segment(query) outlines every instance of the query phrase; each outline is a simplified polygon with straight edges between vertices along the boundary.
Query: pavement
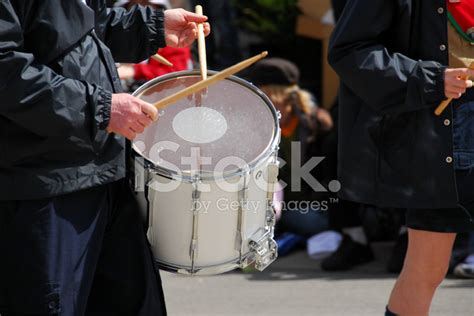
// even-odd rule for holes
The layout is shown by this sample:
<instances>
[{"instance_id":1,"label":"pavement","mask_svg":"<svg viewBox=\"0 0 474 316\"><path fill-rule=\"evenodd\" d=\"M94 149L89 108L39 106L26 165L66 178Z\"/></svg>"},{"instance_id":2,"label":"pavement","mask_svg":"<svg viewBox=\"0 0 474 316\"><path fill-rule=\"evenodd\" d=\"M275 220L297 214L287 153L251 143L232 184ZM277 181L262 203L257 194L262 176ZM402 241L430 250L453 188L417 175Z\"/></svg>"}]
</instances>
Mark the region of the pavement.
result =
<instances>
[{"instance_id":1,"label":"pavement","mask_svg":"<svg viewBox=\"0 0 474 316\"><path fill-rule=\"evenodd\" d=\"M241 315L273 315L304 316L308 315L327 316L383 316L385 305L397 276L385 272L385 264L390 252L390 244L379 243L374 246L377 260L349 272L337 273L325 273L319 267L319 262L309 258L303 250L279 259L263 272L243 272L239 270L216 276L196 277L183 276L161 272L169 316L194 315L212 316ZM448 277L439 288L433 302L430 316L474 316L474 280L465 280Z\"/></svg>"}]
</instances>

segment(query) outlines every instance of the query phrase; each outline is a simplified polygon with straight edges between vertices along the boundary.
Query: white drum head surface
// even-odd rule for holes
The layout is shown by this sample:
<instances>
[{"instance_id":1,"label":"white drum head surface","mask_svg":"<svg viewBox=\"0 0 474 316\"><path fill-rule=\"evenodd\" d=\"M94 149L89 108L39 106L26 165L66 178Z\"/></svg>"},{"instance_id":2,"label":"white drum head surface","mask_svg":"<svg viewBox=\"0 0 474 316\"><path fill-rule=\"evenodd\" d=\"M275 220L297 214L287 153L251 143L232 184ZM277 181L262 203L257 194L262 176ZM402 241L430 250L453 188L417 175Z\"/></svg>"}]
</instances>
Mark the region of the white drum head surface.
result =
<instances>
[{"instance_id":1,"label":"white drum head surface","mask_svg":"<svg viewBox=\"0 0 474 316\"><path fill-rule=\"evenodd\" d=\"M212 85L206 90L171 105L160 112L159 120L147 128L145 132L137 137L134 142L134 149L141 155L153 163L165 169L173 171L190 172L197 171L194 166L199 165L202 172L224 171L229 172L243 167L256 161L269 150L276 137L276 115L273 106L249 84L228 79ZM191 85L200 80L200 75L193 73L180 73L174 76L167 76L162 79L156 79L138 90L138 97L150 103L154 103ZM198 165L189 159L196 156L196 149L201 157ZM228 166L223 170L217 170L222 166Z\"/></svg>"}]
</instances>

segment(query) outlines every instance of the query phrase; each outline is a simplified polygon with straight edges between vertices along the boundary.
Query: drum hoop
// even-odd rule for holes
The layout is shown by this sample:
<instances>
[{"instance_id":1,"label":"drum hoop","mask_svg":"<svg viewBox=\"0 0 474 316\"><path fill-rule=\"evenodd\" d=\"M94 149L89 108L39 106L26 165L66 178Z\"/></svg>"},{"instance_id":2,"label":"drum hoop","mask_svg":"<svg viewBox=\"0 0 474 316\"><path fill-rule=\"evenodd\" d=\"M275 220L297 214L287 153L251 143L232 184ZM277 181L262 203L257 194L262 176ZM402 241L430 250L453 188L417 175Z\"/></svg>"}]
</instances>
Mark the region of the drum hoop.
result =
<instances>
[{"instance_id":1,"label":"drum hoop","mask_svg":"<svg viewBox=\"0 0 474 316\"><path fill-rule=\"evenodd\" d=\"M159 265L161 269L166 271L180 274L199 275L213 275L220 274L239 268L245 267L242 263L253 254L249 251L242 256L242 260L238 257L228 261L218 264L214 264L206 266L198 266L194 267L194 272L192 272L192 266L180 265L171 263L161 260L154 258L154 261Z\"/></svg>"},{"instance_id":2,"label":"drum hoop","mask_svg":"<svg viewBox=\"0 0 474 316\"><path fill-rule=\"evenodd\" d=\"M246 168L241 168L228 172L222 172L217 178L215 172L204 171L200 173L199 178L189 172L177 172L157 165L144 156L140 155L132 141L132 148L137 154L147 162L147 167L162 176L168 178L186 182L192 182L204 180L213 180L226 179L241 175L246 172L251 173L260 165L260 162L265 161L273 155L279 148L281 133L279 124L280 114L275 108L270 99L258 88L250 82L235 76L231 76L224 80L232 81L245 87L253 92L264 101L272 114L274 119L274 134L271 142L264 151L251 162L246 164ZM184 76L200 76L200 71L181 71L163 75L153 79L140 86L132 95L139 98L144 91L158 83ZM209 75L214 75L217 71L208 71Z\"/></svg>"}]
</instances>

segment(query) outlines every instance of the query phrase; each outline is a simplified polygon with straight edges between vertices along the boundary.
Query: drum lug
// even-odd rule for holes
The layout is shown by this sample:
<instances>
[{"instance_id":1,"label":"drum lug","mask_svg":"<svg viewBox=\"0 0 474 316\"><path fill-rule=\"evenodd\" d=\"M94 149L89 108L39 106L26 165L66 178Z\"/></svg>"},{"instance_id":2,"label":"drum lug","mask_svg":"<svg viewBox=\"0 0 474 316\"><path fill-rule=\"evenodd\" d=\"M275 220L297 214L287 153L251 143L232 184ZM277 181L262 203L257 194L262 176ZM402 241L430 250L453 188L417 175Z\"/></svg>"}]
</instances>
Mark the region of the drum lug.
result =
<instances>
[{"instance_id":1,"label":"drum lug","mask_svg":"<svg viewBox=\"0 0 474 316\"><path fill-rule=\"evenodd\" d=\"M279 162L274 162L270 164L269 164L267 173L268 171L267 180L270 185L271 184L276 184L274 183L278 182L279 168Z\"/></svg>"},{"instance_id":2,"label":"drum lug","mask_svg":"<svg viewBox=\"0 0 474 316\"><path fill-rule=\"evenodd\" d=\"M252 258L249 260L255 262L255 268L261 272L277 259L277 245L273 238L273 230L268 230L261 228L254 234L253 234L249 241L249 248L252 254Z\"/></svg>"},{"instance_id":3,"label":"drum lug","mask_svg":"<svg viewBox=\"0 0 474 316\"><path fill-rule=\"evenodd\" d=\"M272 212L273 210L273 197L275 189L275 186L278 181L279 167L279 162L276 157L274 157L274 161L267 166L267 201L269 206L272 207Z\"/></svg>"},{"instance_id":4,"label":"drum lug","mask_svg":"<svg viewBox=\"0 0 474 316\"><path fill-rule=\"evenodd\" d=\"M275 214L276 214L273 204L273 202L269 202L269 205L267 205L266 216L266 225L268 229L272 229L275 227L276 223L276 218Z\"/></svg>"},{"instance_id":5,"label":"drum lug","mask_svg":"<svg viewBox=\"0 0 474 316\"><path fill-rule=\"evenodd\" d=\"M197 257L198 247L198 210L197 206L199 202L201 196L201 192L199 188L200 180L199 176L196 176L193 183L192 202L192 210L193 214L192 227L192 237L190 245L189 253L191 261L191 272L194 273L195 271L195 262Z\"/></svg>"}]
</instances>

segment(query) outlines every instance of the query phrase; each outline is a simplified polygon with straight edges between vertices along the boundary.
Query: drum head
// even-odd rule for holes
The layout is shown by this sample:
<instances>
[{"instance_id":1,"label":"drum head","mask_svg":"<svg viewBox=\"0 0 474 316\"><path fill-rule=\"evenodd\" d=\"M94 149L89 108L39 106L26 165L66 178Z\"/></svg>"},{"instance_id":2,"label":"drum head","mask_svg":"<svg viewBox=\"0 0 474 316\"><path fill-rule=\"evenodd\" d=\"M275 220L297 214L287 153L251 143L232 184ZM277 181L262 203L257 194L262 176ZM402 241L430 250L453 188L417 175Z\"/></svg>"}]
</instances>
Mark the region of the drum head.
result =
<instances>
[{"instance_id":1,"label":"drum head","mask_svg":"<svg viewBox=\"0 0 474 316\"><path fill-rule=\"evenodd\" d=\"M133 147L136 152L161 169L175 173L191 174L198 169L204 173L223 172L227 174L254 164L267 155L276 147L278 132L277 114L273 106L266 96L252 85L243 80L233 77L212 85L206 90L173 104L160 112L160 118L134 140ZM148 82L133 94L150 103L154 103L191 85L200 80L199 74L195 72L183 72L161 77Z\"/></svg>"}]
</instances>

